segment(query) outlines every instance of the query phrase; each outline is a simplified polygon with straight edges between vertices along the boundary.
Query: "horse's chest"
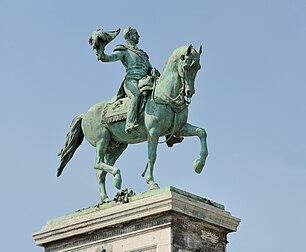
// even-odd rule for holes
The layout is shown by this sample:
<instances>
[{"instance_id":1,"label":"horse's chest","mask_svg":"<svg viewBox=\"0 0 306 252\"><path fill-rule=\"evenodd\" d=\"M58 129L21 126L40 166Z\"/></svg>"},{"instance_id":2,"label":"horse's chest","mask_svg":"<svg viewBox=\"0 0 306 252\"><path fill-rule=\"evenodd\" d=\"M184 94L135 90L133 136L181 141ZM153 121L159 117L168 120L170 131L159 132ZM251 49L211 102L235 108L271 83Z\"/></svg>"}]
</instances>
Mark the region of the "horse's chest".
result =
<instances>
[{"instance_id":1,"label":"horse's chest","mask_svg":"<svg viewBox=\"0 0 306 252\"><path fill-rule=\"evenodd\" d=\"M178 131L186 124L188 115L188 111L187 108L182 111L179 113L175 113L169 105L161 104L156 103L151 101L147 104L144 117L145 123L146 126L148 130L153 129L158 129L158 130L162 136L165 132L166 133L174 131Z\"/></svg>"}]
</instances>

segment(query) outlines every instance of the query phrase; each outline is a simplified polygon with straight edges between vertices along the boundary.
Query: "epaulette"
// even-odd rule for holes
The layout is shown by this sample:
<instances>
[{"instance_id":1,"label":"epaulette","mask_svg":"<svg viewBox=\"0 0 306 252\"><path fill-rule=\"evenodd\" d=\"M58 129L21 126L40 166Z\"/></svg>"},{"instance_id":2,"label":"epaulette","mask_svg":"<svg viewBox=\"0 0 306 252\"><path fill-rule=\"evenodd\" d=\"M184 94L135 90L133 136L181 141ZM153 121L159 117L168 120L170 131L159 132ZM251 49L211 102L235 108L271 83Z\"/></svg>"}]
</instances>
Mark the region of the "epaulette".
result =
<instances>
[{"instance_id":1,"label":"epaulette","mask_svg":"<svg viewBox=\"0 0 306 252\"><path fill-rule=\"evenodd\" d=\"M124 45L120 44L116 45L116 46L113 51L123 50L127 50L127 49Z\"/></svg>"},{"instance_id":2,"label":"epaulette","mask_svg":"<svg viewBox=\"0 0 306 252\"><path fill-rule=\"evenodd\" d=\"M149 57L147 53L145 52L146 57L147 55L147 59L149 59Z\"/></svg>"},{"instance_id":3,"label":"epaulette","mask_svg":"<svg viewBox=\"0 0 306 252\"><path fill-rule=\"evenodd\" d=\"M140 51L147 57L148 60L149 58L149 57L147 53L141 49L137 49Z\"/></svg>"}]
</instances>

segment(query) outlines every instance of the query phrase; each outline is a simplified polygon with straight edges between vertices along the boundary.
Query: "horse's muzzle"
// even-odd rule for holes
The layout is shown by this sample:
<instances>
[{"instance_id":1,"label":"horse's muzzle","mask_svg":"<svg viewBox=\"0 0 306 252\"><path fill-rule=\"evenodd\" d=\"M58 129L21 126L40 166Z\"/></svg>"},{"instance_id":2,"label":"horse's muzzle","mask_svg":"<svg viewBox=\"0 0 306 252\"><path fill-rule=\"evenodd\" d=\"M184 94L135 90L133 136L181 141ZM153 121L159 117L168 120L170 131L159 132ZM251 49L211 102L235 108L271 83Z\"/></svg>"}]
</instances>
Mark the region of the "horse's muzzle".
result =
<instances>
[{"instance_id":1,"label":"horse's muzzle","mask_svg":"<svg viewBox=\"0 0 306 252\"><path fill-rule=\"evenodd\" d=\"M189 98L191 98L194 94L195 92L188 89L185 90L185 95Z\"/></svg>"}]
</instances>

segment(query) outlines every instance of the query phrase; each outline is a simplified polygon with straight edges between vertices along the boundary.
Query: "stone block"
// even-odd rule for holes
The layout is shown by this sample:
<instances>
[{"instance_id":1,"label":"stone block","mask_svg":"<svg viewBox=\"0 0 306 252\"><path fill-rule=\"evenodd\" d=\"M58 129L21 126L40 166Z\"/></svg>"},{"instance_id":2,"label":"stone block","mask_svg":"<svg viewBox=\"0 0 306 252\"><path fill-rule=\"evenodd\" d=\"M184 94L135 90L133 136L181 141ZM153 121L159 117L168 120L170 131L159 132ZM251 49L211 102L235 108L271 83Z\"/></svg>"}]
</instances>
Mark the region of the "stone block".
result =
<instances>
[{"instance_id":1,"label":"stone block","mask_svg":"<svg viewBox=\"0 0 306 252\"><path fill-rule=\"evenodd\" d=\"M130 202L125 204L112 202L77 211L71 214L51 220L38 232L32 234L37 246L43 246L46 252L143 252L168 252L172 251L179 252L225 252L228 233L237 231L240 220L224 210L224 206L207 199L188 193L173 187L142 193L133 196Z\"/></svg>"}]
</instances>

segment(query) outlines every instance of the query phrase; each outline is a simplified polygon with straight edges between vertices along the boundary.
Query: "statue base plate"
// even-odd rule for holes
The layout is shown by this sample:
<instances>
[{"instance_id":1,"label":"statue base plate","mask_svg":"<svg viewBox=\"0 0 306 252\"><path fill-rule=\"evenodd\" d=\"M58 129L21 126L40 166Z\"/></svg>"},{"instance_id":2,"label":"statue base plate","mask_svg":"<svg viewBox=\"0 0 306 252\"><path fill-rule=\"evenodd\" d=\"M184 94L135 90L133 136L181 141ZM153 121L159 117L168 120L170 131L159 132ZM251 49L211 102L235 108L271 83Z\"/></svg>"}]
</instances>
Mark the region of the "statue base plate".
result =
<instances>
[{"instance_id":1,"label":"statue base plate","mask_svg":"<svg viewBox=\"0 0 306 252\"><path fill-rule=\"evenodd\" d=\"M46 252L141 252L151 252L155 251L164 252L173 251L178 252L186 251L225 252L228 233L237 231L240 220L224 210L225 206L172 187L171 187L134 195L130 202L125 204L112 202L107 204L100 205L77 211L69 215L50 220L40 231L33 234L36 245L44 247Z\"/></svg>"}]
</instances>

